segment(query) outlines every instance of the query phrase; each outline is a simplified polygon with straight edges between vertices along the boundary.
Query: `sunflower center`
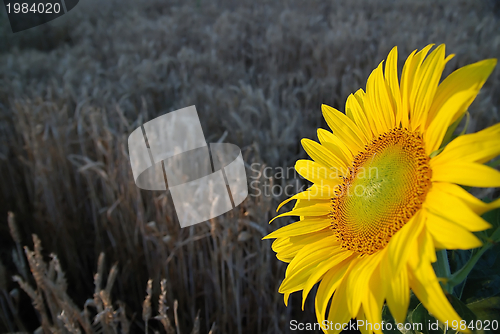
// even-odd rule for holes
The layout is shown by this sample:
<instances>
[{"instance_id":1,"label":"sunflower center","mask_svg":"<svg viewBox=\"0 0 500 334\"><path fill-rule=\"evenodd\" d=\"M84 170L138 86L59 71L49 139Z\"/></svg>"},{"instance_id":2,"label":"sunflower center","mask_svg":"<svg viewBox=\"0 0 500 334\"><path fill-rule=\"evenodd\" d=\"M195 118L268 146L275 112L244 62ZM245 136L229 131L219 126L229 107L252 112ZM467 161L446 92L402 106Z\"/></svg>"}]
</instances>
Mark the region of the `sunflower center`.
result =
<instances>
[{"instance_id":1,"label":"sunflower center","mask_svg":"<svg viewBox=\"0 0 500 334\"><path fill-rule=\"evenodd\" d=\"M332 199L332 227L341 243L343 248L365 254L372 254L384 248L394 234L406 224L409 220L420 208L431 185L431 176L432 172L429 166L429 158L426 154L423 139L417 134L407 130L396 128L381 135L366 146L364 151L360 152L354 159L353 165L344 181L343 185L337 190L337 196Z\"/></svg>"}]
</instances>

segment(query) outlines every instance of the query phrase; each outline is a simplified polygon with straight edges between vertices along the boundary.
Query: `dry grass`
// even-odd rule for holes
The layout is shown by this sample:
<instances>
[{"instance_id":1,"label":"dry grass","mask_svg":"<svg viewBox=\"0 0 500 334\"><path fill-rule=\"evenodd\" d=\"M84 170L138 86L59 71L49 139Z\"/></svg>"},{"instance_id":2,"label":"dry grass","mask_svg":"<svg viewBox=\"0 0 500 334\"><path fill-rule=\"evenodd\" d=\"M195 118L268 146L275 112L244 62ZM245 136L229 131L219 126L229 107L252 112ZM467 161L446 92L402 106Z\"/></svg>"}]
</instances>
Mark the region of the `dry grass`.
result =
<instances>
[{"instance_id":1,"label":"dry grass","mask_svg":"<svg viewBox=\"0 0 500 334\"><path fill-rule=\"evenodd\" d=\"M285 308L277 291L285 266L274 258L269 242L260 239L279 225L267 226L279 197L250 197L234 211L196 226L180 230L169 194L138 190L133 181L127 151L127 135L140 124L163 113L196 104L208 142L215 142L227 132L226 141L240 145L247 165L255 162L271 166L292 166L297 158L306 156L299 146L300 137L315 138L315 128L324 126L319 108L322 102L342 109L348 94L363 86L368 76L394 45L399 46L400 58L429 43L446 43L448 52L457 54L447 67L446 73L466 64L486 58L500 56L500 21L492 9L494 1L307 1L287 1L282 4L258 1L171 2L129 1L82 1L72 12L49 24L13 35L4 16L0 17L0 138L0 213L4 218L0 234L1 331L29 331L39 326L47 332L122 332L164 331L168 333L216 331L220 333L286 333L290 319L315 321L310 301L302 313L299 295L293 296L291 307ZM500 121L500 70L495 70L471 109L471 132ZM110 269L104 289L104 257L117 264ZM18 231L6 221L8 209L16 213ZM31 297L38 318L20 287ZM49 253L41 252L41 242Z\"/></svg>"},{"instance_id":2,"label":"dry grass","mask_svg":"<svg viewBox=\"0 0 500 334\"><path fill-rule=\"evenodd\" d=\"M104 272L104 253L100 254L97 266L97 272L94 276L95 293L93 299L87 299L84 304L83 310L78 307L67 294L68 285L58 258L55 254L50 254L51 260L47 264L43 258L41 242L37 235L33 235L34 251L25 246L26 255L36 286L36 290L19 275L13 275L13 281L17 282L23 291L31 298L33 305L41 320L41 325L35 332L56 333L64 329L71 334L90 333L130 333L130 324L125 309L125 304L121 301L113 303L111 297L111 292L118 273L117 263L113 265L107 276L106 285L102 287ZM174 303L174 313L176 330L172 325L167 314L166 280L162 280L160 295L158 302L158 314L154 319L159 320L167 334L180 333L177 312L177 299ZM147 294L143 304L143 318L145 325L145 332L148 333L148 322L152 317L152 288L153 282L150 278L147 283ZM193 334L199 334L199 316L194 321ZM13 231L17 230L13 214L9 212L9 225L14 226ZM19 321L19 328L25 331L25 326ZM17 315L17 308L12 308L13 316ZM12 331L12 325L10 324L9 330ZM116 311L113 304L117 305ZM16 241L16 246L20 245Z\"/></svg>"}]
</instances>

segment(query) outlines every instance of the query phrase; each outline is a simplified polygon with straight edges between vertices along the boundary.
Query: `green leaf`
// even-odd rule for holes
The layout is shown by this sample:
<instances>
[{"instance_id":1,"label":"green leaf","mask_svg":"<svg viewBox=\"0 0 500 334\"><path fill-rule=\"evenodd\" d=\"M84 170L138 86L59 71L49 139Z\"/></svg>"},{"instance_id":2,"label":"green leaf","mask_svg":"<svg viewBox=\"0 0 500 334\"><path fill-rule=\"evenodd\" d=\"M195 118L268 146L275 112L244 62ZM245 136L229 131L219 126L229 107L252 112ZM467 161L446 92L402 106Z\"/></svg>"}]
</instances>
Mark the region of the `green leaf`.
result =
<instances>
[{"instance_id":1,"label":"green leaf","mask_svg":"<svg viewBox=\"0 0 500 334\"><path fill-rule=\"evenodd\" d=\"M396 322L393 317L387 305L385 305L382 311L382 319L386 325L387 324L390 323L391 325L391 329L386 329L390 326L385 325L383 332L385 334L401 334L401 333L397 328ZM409 334L411 333L407 332L405 333ZM411 331L412 334L415 332Z\"/></svg>"},{"instance_id":2,"label":"green leaf","mask_svg":"<svg viewBox=\"0 0 500 334\"><path fill-rule=\"evenodd\" d=\"M470 260L471 256L471 250L463 250L457 249L459 250L454 250L449 252L450 256L449 255L449 260L450 268L451 272L455 272L461 268Z\"/></svg>"},{"instance_id":3,"label":"green leaf","mask_svg":"<svg viewBox=\"0 0 500 334\"><path fill-rule=\"evenodd\" d=\"M494 230L500 228L500 209L496 209L491 211L490 211L482 215L483 220L484 219L494 227L490 229L491 230L487 230L490 232L490 237ZM485 202L490 202L486 200L485 200Z\"/></svg>"},{"instance_id":4,"label":"green leaf","mask_svg":"<svg viewBox=\"0 0 500 334\"><path fill-rule=\"evenodd\" d=\"M478 319L485 320L498 320L498 314L500 314L500 296L496 296L485 299L471 303L467 304L468 308L472 311L477 315Z\"/></svg>"},{"instance_id":5,"label":"green leaf","mask_svg":"<svg viewBox=\"0 0 500 334\"><path fill-rule=\"evenodd\" d=\"M444 149L444 147L442 147L432 152L429 156L431 158L432 158L440 154Z\"/></svg>"},{"instance_id":6,"label":"green leaf","mask_svg":"<svg viewBox=\"0 0 500 334\"><path fill-rule=\"evenodd\" d=\"M413 312L411 318L411 322L414 324L419 324L422 333L427 334L441 334L443 333L442 329L438 327L438 322L435 318L431 316L425 307L420 303Z\"/></svg>"},{"instance_id":7,"label":"green leaf","mask_svg":"<svg viewBox=\"0 0 500 334\"><path fill-rule=\"evenodd\" d=\"M471 259L472 255L471 250L455 250L449 251L450 257L449 255L449 259L450 269L452 273L456 272L465 266L466 263ZM463 291L467 281L467 278L460 282L454 287L453 292L459 299L462 297Z\"/></svg>"},{"instance_id":8,"label":"green leaf","mask_svg":"<svg viewBox=\"0 0 500 334\"><path fill-rule=\"evenodd\" d=\"M385 323L391 323L393 329L389 330L385 329L382 331L386 334L416 334L421 332L410 330L402 329L401 331L397 329L397 325L395 320L390 312L390 310L386 304L383 309L382 314L382 318ZM410 291L410 301L406 318L405 322L403 326L408 323L411 323L411 317L413 312L420 303L418 299L412 291Z\"/></svg>"},{"instance_id":9,"label":"green leaf","mask_svg":"<svg viewBox=\"0 0 500 334\"><path fill-rule=\"evenodd\" d=\"M467 301L467 303L470 303L484 299L500 294L500 244L497 244L493 247L492 247L480 257L473 269L468 276L467 280L461 300Z\"/></svg>"},{"instance_id":10,"label":"green leaf","mask_svg":"<svg viewBox=\"0 0 500 334\"><path fill-rule=\"evenodd\" d=\"M460 317L464 320L466 320L467 324L471 321L475 321L477 320L477 316L468 308L466 304L465 304L457 298L455 296L449 295L448 297L453 307Z\"/></svg>"},{"instance_id":11,"label":"green leaf","mask_svg":"<svg viewBox=\"0 0 500 334\"><path fill-rule=\"evenodd\" d=\"M466 296L464 293L464 300L470 303L486 299L493 296L500 294L500 275L492 275L477 279L469 279L468 284L472 288L468 288Z\"/></svg>"},{"instance_id":12,"label":"green leaf","mask_svg":"<svg viewBox=\"0 0 500 334\"><path fill-rule=\"evenodd\" d=\"M500 244L493 244L490 239L480 248L472 250L472 257L464 266L452 274L448 283L449 286L454 287L456 286L466 279L476 278L480 278L491 275L500 274L500 267L494 264L500 264ZM495 233L500 234L500 229L497 229Z\"/></svg>"}]
</instances>

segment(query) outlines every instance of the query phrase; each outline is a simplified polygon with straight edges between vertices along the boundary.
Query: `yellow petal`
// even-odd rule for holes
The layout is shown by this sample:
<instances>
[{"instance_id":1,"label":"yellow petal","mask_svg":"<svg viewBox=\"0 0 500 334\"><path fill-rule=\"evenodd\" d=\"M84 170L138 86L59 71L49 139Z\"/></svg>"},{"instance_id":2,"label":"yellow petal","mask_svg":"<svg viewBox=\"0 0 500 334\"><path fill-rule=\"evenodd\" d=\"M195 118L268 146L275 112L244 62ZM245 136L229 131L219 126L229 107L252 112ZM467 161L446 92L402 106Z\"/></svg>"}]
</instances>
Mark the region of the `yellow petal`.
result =
<instances>
[{"instance_id":1,"label":"yellow petal","mask_svg":"<svg viewBox=\"0 0 500 334\"><path fill-rule=\"evenodd\" d=\"M335 271L339 277L344 274L353 258L354 252L346 250L342 250L337 253L333 255L327 260L318 265L307 281L303 288L302 297L302 310L304 310L304 305L307 297L310 291L315 284L320 281L323 276L329 271Z\"/></svg>"},{"instance_id":2,"label":"yellow petal","mask_svg":"<svg viewBox=\"0 0 500 334\"><path fill-rule=\"evenodd\" d=\"M448 301L438 281L434 271L430 263L421 266L417 269L410 265L408 269L410 287L418 298L429 312L435 317L442 322L449 321L450 324L454 319L460 323L461 319Z\"/></svg>"},{"instance_id":3,"label":"yellow petal","mask_svg":"<svg viewBox=\"0 0 500 334\"><path fill-rule=\"evenodd\" d=\"M403 128L412 129L409 118L409 116L412 112L417 92L416 86L419 81L417 76L422 63L429 50L432 48L433 44L427 46L419 52L414 51L410 54L405 62L402 73L401 82L402 110L401 120Z\"/></svg>"},{"instance_id":4,"label":"yellow petal","mask_svg":"<svg viewBox=\"0 0 500 334\"><path fill-rule=\"evenodd\" d=\"M412 129L420 129L421 133L424 131L423 127L426 123L427 114L433 100L441 75L446 63L452 57L445 58L445 46L442 44L437 47L423 62L421 67L417 71L415 75L415 81L413 85L411 106L410 111L410 116Z\"/></svg>"},{"instance_id":5,"label":"yellow petal","mask_svg":"<svg viewBox=\"0 0 500 334\"><path fill-rule=\"evenodd\" d=\"M361 307L359 312L355 319L358 321L362 321L363 324L366 324L367 321L365 313L362 307ZM361 326L359 326L358 329L362 334L370 334L373 332L369 330L369 326L363 325Z\"/></svg>"},{"instance_id":6,"label":"yellow petal","mask_svg":"<svg viewBox=\"0 0 500 334\"><path fill-rule=\"evenodd\" d=\"M439 184L433 185L432 189L428 192L425 202L423 206L431 213L462 227L463 228L469 231L481 231L490 228L492 226L475 213L462 201L456 197L442 190L441 186Z\"/></svg>"},{"instance_id":7,"label":"yellow petal","mask_svg":"<svg viewBox=\"0 0 500 334\"><path fill-rule=\"evenodd\" d=\"M374 272L369 283L369 287L368 292L364 295L363 306L365 313L367 321L372 324L381 324L382 320L381 315L382 308L386 293L387 288L386 285L386 281L382 279L380 266L378 266ZM383 334L380 328L377 331L376 326L373 326L373 331L378 334Z\"/></svg>"},{"instance_id":8,"label":"yellow petal","mask_svg":"<svg viewBox=\"0 0 500 334\"><path fill-rule=\"evenodd\" d=\"M390 94L392 98L394 111L396 116L396 126L399 126L402 117L401 113L401 96L398 75L397 67L398 67L397 61L398 55L396 46L389 53L385 67L385 78Z\"/></svg>"},{"instance_id":9,"label":"yellow petal","mask_svg":"<svg viewBox=\"0 0 500 334\"><path fill-rule=\"evenodd\" d=\"M490 167L481 164L468 162L456 162L449 161L449 162L440 164L436 166L432 166L432 182L437 181L454 183L474 187L500 187L500 172Z\"/></svg>"},{"instance_id":10,"label":"yellow petal","mask_svg":"<svg viewBox=\"0 0 500 334\"><path fill-rule=\"evenodd\" d=\"M332 188L344 181L341 178L344 172L335 168L327 167L321 164L314 161L308 160L298 160L295 165L295 169L301 176L317 185L322 186L331 186Z\"/></svg>"},{"instance_id":11,"label":"yellow petal","mask_svg":"<svg viewBox=\"0 0 500 334\"><path fill-rule=\"evenodd\" d=\"M440 147L445 134L455 115L462 110L464 105L470 104L475 97L475 93L471 91L463 91L457 93L445 102L434 119L430 124L428 128L424 133L424 137L426 152L429 155Z\"/></svg>"},{"instance_id":12,"label":"yellow petal","mask_svg":"<svg viewBox=\"0 0 500 334\"><path fill-rule=\"evenodd\" d=\"M289 297L291 293L284 293L284 302L285 306L288 306L288 303Z\"/></svg>"},{"instance_id":13,"label":"yellow petal","mask_svg":"<svg viewBox=\"0 0 500 334\"><path fill-rule=\"evenodd\" d=\"M350 166L352 159L352 154L345 144L338 138L328 131L323 129L318 129L317 132L318 138L322 146L329 150L345 164L345 166Z\"/></svg>"},{"instance_id":14,"label":"yellow petal","mask_svg":"<svg viewBox=\"0 0 500 334\"><path fill-rule=\"evenodd\" d=\"M331 226L331 222L330 219L312 217L308 217L308 218L288 225L281 228L267 235L262 239L268 239L288 237L306 234L322 230Z\"/></svg>"},{"instance_id":15,"label":"yellow petal","mask_svg":"<svg viewBox=\"0 0 500 334\"><path fill-rule=\"evenodd\" d=\"M370 108L370 104L368 100L367 95L362 89L358 89L354 94L354 97L357 102L362 110L363 110L369 125L370 130L372 134L371 137L377 136L380 133L378 129L383 130L382 122L378 119L381 117L374 117L374 114ZM368 133L366 138L370 138L370 134ZM358 153L359 152L354 152L354 155Z\"/></svg>"},{"instance_id":16,"label":"yellow petal","mask_svg":"<svg viewBox=\"0 0 500 334\"><path fill-rule=\"evenodd\" d=\"M361 131L365 134L367 141L371 140L373 137L373 133L364 110L352 93L347 97L346 106L346 115L358 126Z\"/></svg>"},{"instance_id":17,"label":"yellow petal","mask_svg":"<svg viewBox=\"0 0 500 334\"><path fill-rule=\"evenodd\" d=\"M300 291L305 285L310 276L314 273L319 265L341 251L341 249L334 243L329 245L329 241L335 240L334 235L306 246L300 250L287 267L285 278L282 283L279 289L280 293Z\"/></svg>"},{"instance_id":18,"label":"yellow petal","mask_svg":"<svg viewBox=\"0 0 500 334\"><path fill-rule=\"evenodd\" d=\"M335 188L328 186L321 187L316 185L314 185L307 190L297 194L280 203L276 211L278 212L282 206L293 200L298 200L309 201L316 200L318 204L322 200L329 201L335 194Z\"/></svg>"},{"instance_id":19,"label":"yellow petal","mask_svg":"<svg viewBox=\"0 0 500 334\"><path fill-rule=\"evenodd\" d=\"M481 215L484 213L497 208L500 208L500 198L490 203L485 203L475 197L461 187L457 185L451 183L443 182L434 182L432 187L441 191L449 194L458 198L464 202L475 214Z\"/></svg>"},{"instance_id":20,"label":"yellow petal","mask_svg":"<svg viewBox=\"0 0 500 334\"><path fill-rule=\"evenodd\" d=\"M475 133L471 134L462 135L450 142L441 153L432 159L432 164L446 163L446 161L453 161L460 160L470 162L484 163L500 155L500 123Z\"/></svg>"},{"instance_id":21,"label":"yellow petal","mask_svg":"<svg viewBox=\"0 0 500 334\"><path fill-rule=\"evenodd\" d=\"M446 78L443 81L439 86L436 93L428 115L427 124L430 124L447 101L459 92L466 91L471 91L475 97L495 67L497 60L495 59L488 59L476 63L465 66L455 71ZM471 99L470 103L463 105L461 110L459 110L451 120L448 126L460 117L467 109L472 101Z\"/></svg>"},{"instance_id":22,"label":"yellow petal","mask_svg":"<svg viewBox=\"0 0 500 334\"><path fill-rule=\"evenodd\" d=\"M424 225L422 216L420 210L392 237L387 247L388 250L386 256L383 260L382 266L389 276L393 276L398 275L400 270L404 267L411 252L412 246L416 241L418 236Z\"/></svg>"},{"instance_id":23,"label":"yellow petal","mask_svg":"<svg viewBox=\"0 0 500 334\"><path fill-rule=\"evenodd\" d=\"M436 241L447 249L471 249L479 247L482 245L481 241L473 234L462 227L429 211L427 213L427 223L426 225L429 232Z\"/></svg>"},{"instance_id":24,"label":"yellow petal","mask_svg":"<svg viewBox=\"0 0 500 334\"><path fill-rule=\"evenodd\" d=\"M404 323L406 317L410 299L410 298L407 269L405 265L402 270L400 270L399 274L390 278L391 283L390 287L387 291L387 303L394 318L398 323Z\"/></svg>"},{"instance_id":25,"label":"yellow petal","mask_svg":"<svg viewBox=\"0 0 500 334\"><path fill-rule=\"evenodd\" d=\"M298 252L300 250L307 245L318 241L330 236L332 232L329 228L325 228L327 229L316 232L311 233L304 235L292 236L290 237L278 238L272 243L272 247L273 251L277 253L276 256L281 261L289 263L296 255Z\"/></svg>"},{"instance_id":26,"label":"yellow petal","mask_svg":"<svg viewBox=\"0 0 500 334\"><path fill-rule=\"evenodd\" d=\"M308 244L303 247L297 254L292 262L291 261L286 270L286 275L288 276L301 266L306 265L308 261L315 257L321 257L322 252L326 250L326 253L330 254L328 257L332 256L337 253L341 251L340 243L335 235L331 234L322 239ZM319 256L313 256L313 254L317 254Z\"/></svg>"},{"instance_id":27,"label":"yellow petal","mask_svg":"<svg viewBox=\"0 0 500 334\"><path fill-rule=\"evenodd\" d=\"M366 92L366 98L369 103L365 105L368 117L373 117L377 128L377 134L385 132L395 127L396 126L394 106L393 107L392 99L389 94L387 84L384 78L382 68L382 61L377 68L372 72L367 81Z\"/></svg>"},{"instance_id":28,"label":"yellow petal","mask_svg":"<svg viewBox=\"0 0 500 334\"><path fill-rule=\"evenodd\" d=\"M418 266L419 266L423 263L433 263L437 261L436 252L434 246L433 239L430 233L426 227L421 232L418 239L417 243L419 248L417 256L416 255ZM427 217L428 215L426 210L422 210L422 215L425 217L424 220L427 224Z\"/></svg>"},{"instance_id":29,"label":"yellow petal","mask_svg":"<svg viewBox=\"0 0 500 334\"><path fill-rule=\"evenodd\" d=\"M403 128L409 129L409 98L411 90L412 81L412 77L414 72L414 66L416 49L407 57L402 72L401 83L400 87L401 101L401 112L398 118L401 118L401 124Z\"/></svg>"},{"instance_id":30,"label":"yellow petal","mask_svg":"<svg viewBox=\"0 0 500 334\"><path fill-rule=\"evenodd\" d=\"M347 295L346 286L346 281L344 277L339 287L333 296L330 306L328 317L328 322L333 322L334 326L327 331L327 333L337 334L342 331L342 327L344 323L348 323L351 318L349 310L347 306L347 301L351 297ZM339 328L335 328L335 324L339 324Z\"/></svg>"},{"instance_id":31,"label":"yellow petal","mask_svg":"<svg viewBox=\"0 0 500 334\"><path fill-rule=\"evenodd\" d=\"M328 302L333 294L337 289L341 283L341 282L345 281L345 277L349 274L349 270L352 266L357 260L356 258L349 263L349 261L347 265L348 267L346 271L341 270L335 271L336 270L331 270L326 273L320 284L316 293L315 304L315 309L318 323L322 323L325 319L325 314ZM344 291L345 294L345 288Z\"/></svg>"},{"instance_id":32,"label":"yellow petal","mask_svg":"<svg viewBox=\"0 0 500 334\"><path fill-rule=\"evenodd\" d=\"M422 264L432 263L437 261L434 245L433 239L431 235L427 229L423 228L418 236L417 241L410 246L412 255L413 256L409 257L406 264L410 264L411 263L414 268L419 268ZM424 222L424 226L427 219L427 214L426 210L421 210L422 220Z\"/></svg>"},{"instance_id":33,"label":"yellow petal","mask_svg":"<svg viewBox=\"0 0 500 334\"><path fill-rule=\"evenodd\" d=\"M320 144L309 139L302 139L301 143L304 149L309 156L315 161L325 166L340 170L346 170L347 168L345 162L331 151L324 147Z\"/></svg>"},{"instance_id":34,"label":"yellow petal","mask_svg":"<svg viewBox=\"0 0 500 334\"><path fill-rule=\"evenodd\" d=\"M331 204L327 203L323 204L316 204L301 208L295 209L291 211L283 213L273 218L269 223L270 223L276 219L281 217L288 216L306 216L304 217L313 216L319 216L328 215L331 211Z\"/></svg>"},{"instance_id":35,"label":"yellow petal","mask_svg":"<svg viewBox=\"0 0 500 334\"><path fill-rule=\"evenodd\" d=\"M367 292L368 286L373 273L379 265L381 260L385 256L386 250L386 249L380 251L375 254L361 258L352 269L347 281L347 292L350 297L347 304L350 312L353 317L358 313L363 297Z\"/></svg>"},{"instance_id":36,"label":"yellow petal","mask_svg":"<svg viewBox=\"0 0 500 334\"><path fill-rule=\"evenodd\" d=\"M299 209L304 209L315 206L327 206L331 205L331 200L329 199L322 198L316 199L308 198L302 199L298 198L292 210L293 211ZM304 217L304 214L299 216ZM319 216L317 215L312 215L315 216Z\"/></svg>"},{"instance_id":37,"label":"yellow petal","mask_svg":"<svg viewBox=\"0 0 500 334\"><path fill-rule=\"evenodd\" d=\"M323 104L322 109L323 115L328 125L332 130L333 134L342 139L347 146L354 155L361 150L366 142L366 138L364 134L360 131L356 124L352 121L345 115L339 111L329 106Z\"/></svg>"},{"instance_id":38,"label":"yellow petal","mask_svg":"<svg viewBox=\"0 0 500 334\"><path fill-rule=\"evenodd\" d=\"M317 134L321 144L329 149L346 163L346 165L350 165L353 158L353 154L345 143L341 139L334 135L330 132L324 129L318 129ZM337 153L339 149L342 153Z\"/></svg>"}]
</instances>

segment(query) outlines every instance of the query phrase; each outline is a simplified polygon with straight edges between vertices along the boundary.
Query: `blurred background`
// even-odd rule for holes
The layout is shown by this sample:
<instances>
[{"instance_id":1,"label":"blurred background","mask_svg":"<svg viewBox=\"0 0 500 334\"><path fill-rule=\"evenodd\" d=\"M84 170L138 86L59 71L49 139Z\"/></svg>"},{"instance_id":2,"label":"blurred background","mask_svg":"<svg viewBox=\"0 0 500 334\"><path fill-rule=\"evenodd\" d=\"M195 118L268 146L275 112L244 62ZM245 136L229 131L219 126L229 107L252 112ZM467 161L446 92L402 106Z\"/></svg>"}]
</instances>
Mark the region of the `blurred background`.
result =
<instances>
[{"instance_id":1,"label":"blurred background","mask_svg":"<svg viewBox=\"0 0 500 334\"><path fill-rule=\"evenodd\" d=\"M314 300L311 296L302 312L300 292L292 295L289 307L284 307L283 296L277 292L286 267L271 251L271 241L260 238L293 220L283 218L268 226L278 203L288 196L279 192L264 192L266 187L291 185L297 192L304 182L293 173L285 178L263 176L259 171L291 167L297 159L307 157L300 146L301 137L316 139L316 128L325 127L320 107L323 102L343 111L348 94L365 87L367 77L395 45L399 51L399 71L409 53L430 43L446 43L447 53L457 54L446 66L444 76L466 64L500 55L500 1L489 0L417 1L403 0L303 1L199 0L179 1L83 0L69 13L44 25L13 34L4 9L0 10L0 332L113 333L117 332L218 333L290 333L290 320L315 323ZM240 146L250 179L258 180L247 199L238 208L222 216L188 228L180 229L169 192L140 191L134 184L127 149L128 134L143 123L164 113L195 104L208 142L224 141ZM496 68L471 107L470 133L500 122L500 70Z\"/></svg>"}]
</instances>

